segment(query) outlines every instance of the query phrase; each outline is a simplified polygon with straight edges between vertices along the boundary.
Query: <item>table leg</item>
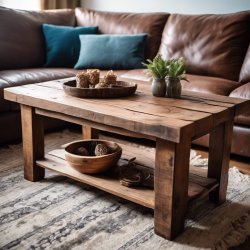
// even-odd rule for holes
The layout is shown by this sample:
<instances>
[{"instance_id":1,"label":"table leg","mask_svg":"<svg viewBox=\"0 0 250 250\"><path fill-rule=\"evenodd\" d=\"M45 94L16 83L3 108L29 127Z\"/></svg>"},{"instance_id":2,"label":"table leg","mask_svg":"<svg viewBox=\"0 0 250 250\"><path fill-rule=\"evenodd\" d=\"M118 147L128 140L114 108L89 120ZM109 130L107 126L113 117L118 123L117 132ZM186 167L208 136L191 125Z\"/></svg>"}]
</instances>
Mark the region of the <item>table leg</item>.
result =
<instances>
[{"instance_id":1,"label":"table leg","mask_svg":"<svg viewBox=\"0 0 250 250\"><path fill-rule=\"evenodd\" d=\"M21 112L22 128L23 146L24 168L24 179L31 181L37 181L43 179L45 174L45 169L36 165L36 160L44 157L44 137L43 116L35 114L35 109L29 106L21 105Z\"/></svg>"},{"instance_id":2,"label":"table leg","mask_svg":"<svg viewBox=\"0 0 250 250\"><path fill-rule=\"evenodd\" d=\"M209 146L209 151L208 174L208 178L213 178L218 180L219 186L208 195L210 199L218 204L222 204L226 200L226 196L228 180L228 175L230 156L232 137L234 120L230 118L230 120L225 122L220 125L218 129L210 133Z\"/></svg>"},{"instance_id":3,"label":"table leg","mask_svg":"<svg viewBox=\"0 0 250 250\"><path fill-rule=\"evenodd\" d=\"M188 198L189 167L189 161L191 144L191 140L185 140L180 143L175 143L156 138L155 179L155 198L154 221L154 227L155 233L169 240L172 240L176 237L183 231Z\"/></svg>"},{"instance_id":4,"label":"table leg","mask_svg":"<svg viewBox=\"0 0 250 250\"><path fill-rule=\"evenodd\" d=\"M82 130L83 140L90 139L99 139L99 130L93 128L88 126L82 126Z\"/></svg>"}]
</instances>

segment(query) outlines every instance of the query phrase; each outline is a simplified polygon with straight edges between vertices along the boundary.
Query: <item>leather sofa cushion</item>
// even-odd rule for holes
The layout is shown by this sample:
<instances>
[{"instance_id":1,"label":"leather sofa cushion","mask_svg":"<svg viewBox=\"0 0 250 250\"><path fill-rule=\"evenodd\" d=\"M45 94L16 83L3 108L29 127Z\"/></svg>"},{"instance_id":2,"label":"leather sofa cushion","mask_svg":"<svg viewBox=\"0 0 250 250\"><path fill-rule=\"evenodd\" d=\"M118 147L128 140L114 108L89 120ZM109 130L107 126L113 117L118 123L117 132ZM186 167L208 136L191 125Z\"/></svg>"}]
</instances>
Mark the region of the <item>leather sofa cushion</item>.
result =
<instances>
[{"instance_id":1,"label":"leather sofa cushion","mask_svg":"<svg viewBox=\"0 0 250 250\"><path fill-rule=\"evenodd\" d=\"M233 128L233 133L231 149L231 153L232 153L248 157L250 157L250 142L249 144L250 138L250 128L247 126L235 124ZM209 135L206 135L192 142L194 144L200 145L202 146L209 147Z\"/></svg>"},{"instance_id":2,"label":"leather sofa cushion","mask_svg":"<svg viewBox=\"0 0 250 250\"><path fill-rule=\"evenodd\" d=\"M245 83L250 82L250 44L246 55L245 58L244 62L242 66L240 74L240 78L239 81Z\"/></svg>"},{"instance_id":3,"label":"leather sofa cushion","mask_svg":"<svg viewBox=\"0 0 250 250\"><path fill-rule=\"evenodd\" d=\"M0 53L1 57L0 64L0 70L38 67L42 67L46 61L46 46L42 28L42 23L70 26L75 26L75 15L74 10L64 9L66 10L40 11L35 11L17 10L0 7Z\"/></svg>"},{"instance_id":4,"label":"leather sofa cushion","mask_svg":"<svg viewBox=\"0 0 250 250\"><path fill-rule=\"evenodd\" d=\"M22 138L21 119L21 115L20 111L13 111L9 112L5 112L1 113L0 118L0 134L1 132L0 141L0 145L4 144L9 143L12 141L19 140ZM47 130L54 129L60 127L62 127L68 125L68 122L61 120L48 117L44 117L44 129Z\"/></svg>"},{"instance_id":5,"label":"leather sofa cushion","mask_svg":"<svg viewBox=\"0 0 250 250\"><path fill-rule=\"evenodd\" d=\"M145 73L141 72L146 69L133 69L135 70L130 70L125 73L121 75L121 77L126 78L128 78L136 80L146 81L150 81L150 75L146 75Z\"/></svg>"},{"instance_id":6,"label":"leather sofa cushion","mask_svg":"<svg viewBox=\"0 0 250 250\"><path fill-rule=\"evenodd\" d=\"M204 76L187 74L188 80L191 82L181 81L182 85L182 89L197 92L213 94L220 95L228 96L232 91L242 85L241 84L241 83L234 81L229 80L215 77Z\"/></svg>"},{"instance_id":7,"label":"leather sofa cushion","mask_svg":"<svg viewBox=\"0 0 250 250\"><path fill-rule=\"evenodd\" d=\"M250 41L250 34L249 30L250 24L250 11L245 11L231 14L219 15L189 15L173 14L169 17L163 32L161 46L160 44L159 53L163 54L164 59L184 57L192 65L188 71L189 75L190 74L219 77L235 81L239 81L239 75Z\"/></svg>"},{"instance_id":8,"label":"leather sofa cushion","mask_svg":"<svg viewBox=\"0 0 250 250\"><path fill-rule=\"evenodd\" d=\"M0 104L3 99L3 91L4 87L5 88L24 85L29 84L53 80L70 77L75 75L78 71L74 70L75 69L55 68L37 68L33 69L8 70L0 71L0 79L5 81L5 85L0 83ZM20 109L20 105L18 103L6 101L10 106L10 110L18 110Z\"/></svg>"},{"instance_id":9,"label":"leather sofa cushion","mask_svg":"<svg viewBox=\"0 0 250 250\"><path fill-rule=\"evenodd\" d=\"M188 80L189 78L190 83L189 83L185 81L181 81L183 89L196 92L200 92L227 96L235 89L242 85L241 84L241 83L225 79L213 77L204 76L187 74ZM145 73L142 73L143 69L134 69L136 70L131 70L121 75L121 77L126 78L130 78L135 80L150 81L149 76L150 78L150 74L148 77Z\"/></svg>"},{"instance_id":10,"label":"leather sofa cushion","mask_svg":"<svg viewBox=\"0 0 250 250\"><path fill-rule=\"evenodd\" d=\"M136 34L147 33L148 35L145 51L145 59L153 59L156 55L160 45L161 41L162 32L169 15L168 13L145 13L141 14L129 13L104 12L91 10L83 8L76 8L75 11L76 18L76 22L77 26L99 26L99 33L102 34Z\"/></svg>"},{"instance_id":11,"label":"leather sofa cushion","mask_svg":"<svg viewBox=\"0 0 250 250\"><path fill-rule=\"evenodd\" d=\"M6 105L4 109L0 111L6 111L10 109L15 110L20 109L19 104L12 102L5 101L3 97L3 89L5 88L24 85L54 80L66 78L75 76L78 72L83 70L78 70L63 68L36 68L34 69L30 69L10 70L0 71L0 104L4 103ZM115 70L115 75L119 76L127 71L126 70ZM108 71L103 69L101 72L101 77Z\"/></svg>"},{"instance_id":12,"label":"leather sofa cushion","mask_svg":"<svg viewBox=\"0 0 250 250\"><path fill-rule=\"evenodd\" d=\"M236 89L228 96L233 97L239 98L246 99L250 100L250 82L246 84L245 84L240 87ZM241 124L248 125L250 126L250 109L249 111L237 117L235 117L235 123Z\"/></svg>"}]
</instances>

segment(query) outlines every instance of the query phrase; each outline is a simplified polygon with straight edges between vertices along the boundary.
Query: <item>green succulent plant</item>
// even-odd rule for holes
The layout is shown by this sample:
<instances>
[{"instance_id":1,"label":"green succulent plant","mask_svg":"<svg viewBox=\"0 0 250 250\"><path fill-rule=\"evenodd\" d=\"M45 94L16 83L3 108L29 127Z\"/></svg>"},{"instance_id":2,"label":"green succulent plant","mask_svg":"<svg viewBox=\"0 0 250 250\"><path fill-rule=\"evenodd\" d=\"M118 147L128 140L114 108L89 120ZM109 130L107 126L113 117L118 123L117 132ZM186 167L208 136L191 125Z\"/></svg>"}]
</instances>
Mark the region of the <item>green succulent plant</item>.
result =
<instances>
[{"instance_id":1,"label":"green succulent plant","mask_svg":"<svg viewBox=\"0 0 250 250\"><path fill-rule=\"evenodd\" d=\"M181 76L186 73L187 70L191 65L186 66L186 60L182 57L177 60L173 60L171 64L169 66L169 71L168 76L171 77L178 77L180 81L181 80L184 80L188 82L189 82L186 76Z\"/></svg>"},{"instance_id":2,"label":"green succulent plant","mask_svg":"<svg viewBox=\"0 0 250 250\"><path fill-rule=\"evenodd\" d=\"M143 63L142 64L148 68L142 72L147 74L151 73L154 78L161 78L163 79L167 77L177 77L181 80L184 80L189 82L186 76L182 76L191 65L187 66L186 65L186 60L182 57L178 60L169 58L171 59L165 60L163 59L161 54L158 54L152 61L148 59L146 60L150 63L149 64Z\"/></svg>"},{"instance_id":3,"label":"green succulent plant","mask_svg":"<svg viewBox=\"0 0 250 250\"><path fill-rule=\"evenodd\" d=\"M163 60L162 55L160 54L158 54L152 61L149 59L146 60L150 63L149 64L143 63L142 64L148 68L142 72L147 73L151 73L154 78L160 78L164 79L168 74L169 73L169 69L168 68L173 60L172 59L166 60L168 61Z\"/></svg>"}]
</instances>

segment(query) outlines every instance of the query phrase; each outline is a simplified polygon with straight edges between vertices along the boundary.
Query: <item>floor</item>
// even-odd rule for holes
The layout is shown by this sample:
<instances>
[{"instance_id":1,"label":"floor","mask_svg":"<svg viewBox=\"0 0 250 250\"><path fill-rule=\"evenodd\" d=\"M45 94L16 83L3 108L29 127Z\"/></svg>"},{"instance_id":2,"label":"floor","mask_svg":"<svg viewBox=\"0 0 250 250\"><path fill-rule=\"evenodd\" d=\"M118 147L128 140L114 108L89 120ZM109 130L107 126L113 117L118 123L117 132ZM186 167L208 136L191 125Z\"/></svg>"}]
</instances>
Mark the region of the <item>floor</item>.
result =
<instances>
[{"instance_id":1,"label":"floor","mask_svg":"<svg viewBox=\"0 0 250 250\"><path fill-rule=\"evenodd\" d=\"M117 142L128 141L138 144L151 147L155 147L155 142L144 139L139 139L127 137L126 136L116 135L114 137L114 134L107 132L101 132L100 134L100 138L103 139L112 140ZM230 163L230 167L232 167L237 166L242 173L250 175L250 160L249 158L235 155L231 155ZM192 145L192 149L196 150L203 158L208 158L208 150L207 148L195 145ZM238 246L239 247L230 248L230 250L249 250L250 248L250 237L249 239L245 241L242 245ZM81 127L77 125L73 124L72 125L74 126L70 126L68 130L80 133L81 133Z\"/></svg>"},{"instance_id":2,"label":"floor","mask_svg":"<svg viewBox=\"0 0 250 250\"><path fill-rule=\"evenodd\" d=\"M234 155L232 154L230 158L230 162L229 167L232 167L237 166L242 173L250 175L250 159L247 157L240 156L238 155ZM198 153L198 154L202 155L203 158L208 158L208 150L207 148L195 145L192 145L192 149L196 150Z\"/></svg>"},{"instance_id":3,"label":"floor","mask_svg":"<svg viewBox=\"0 0 250 250\"><path fill-rule=\"evenodd\" d=\"M236 155L231 155L230 160L230 166L228 167L232 167L237 166L242 173L250 175L250 160L249 158ZM202 155L203 158L208 158L208 149L200 146L194 145L192 145L192 149L196 150L198 153L198 154ZM233 248L230 248L230 250L249 250L250 248L250 238L243 243L243 244Z\"/></svg>"},{"instance_id":4,"label":"floor","mask_svg":"<svg viewBox=\"0 0 250 250\"><path fill-rule=\"evenodd\" d=\"M250 175L250 160L248 157L244 157L236 155L232 155L231 154L229 167L232 167L237 166L242 173ZM123 136L115 136L115 139L112 134L107 132L101 132L100 137L103 139L111 139L114 141L120 142L128 140L137 144L141 144L147 146L155 147L155 142L153 142L148 140L131 138ZM208 148L203 147L195 145L192 145L192 149L196 150L203 158L208 158ZM231 250L250 250L250 238L243 243L243 244L233 248L228 249Z\"/></svg>"}]
</instances>

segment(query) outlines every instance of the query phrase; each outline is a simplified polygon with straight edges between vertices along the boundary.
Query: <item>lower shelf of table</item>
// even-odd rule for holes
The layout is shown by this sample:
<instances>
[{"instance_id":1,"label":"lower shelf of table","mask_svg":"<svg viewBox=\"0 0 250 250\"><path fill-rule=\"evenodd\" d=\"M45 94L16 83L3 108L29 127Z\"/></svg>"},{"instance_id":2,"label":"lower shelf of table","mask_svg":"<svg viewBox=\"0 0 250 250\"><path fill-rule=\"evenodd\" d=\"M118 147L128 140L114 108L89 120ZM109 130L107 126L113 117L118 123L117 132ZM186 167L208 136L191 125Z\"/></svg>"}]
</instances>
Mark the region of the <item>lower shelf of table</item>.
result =
<instances>
[{"instance_id":1,"label":"lower shelf of table","mask_svg":"<svg viewBox=\"0 0 250 250\"><path fill-rule=\"evenodd\" d=\"M103 174L93 175L83 174L70 167L64 157L64 149L54 150L45 155L45 158L37 160L37 165L60 174L84 183L91 185L108 192L147 207L154 209L154 191L152 187L154 179L153 172L154 174L154 154L144 150L125 145L121 145L123 149L123 153L118 165L108 172ZM211 191L219 185L215 179L206 178L207 171L194 166L190 166L188 198L188 203L190 204L206 196ZM146 186L135 187L129 188L121 185L118 179L119 167L121 165L127 160L136 156L136 162L140 168L144 169L151 174L150 178L145 184ZM151 188L145 187L147 186L151 186Z\"/></svg>"}]
</instances>

